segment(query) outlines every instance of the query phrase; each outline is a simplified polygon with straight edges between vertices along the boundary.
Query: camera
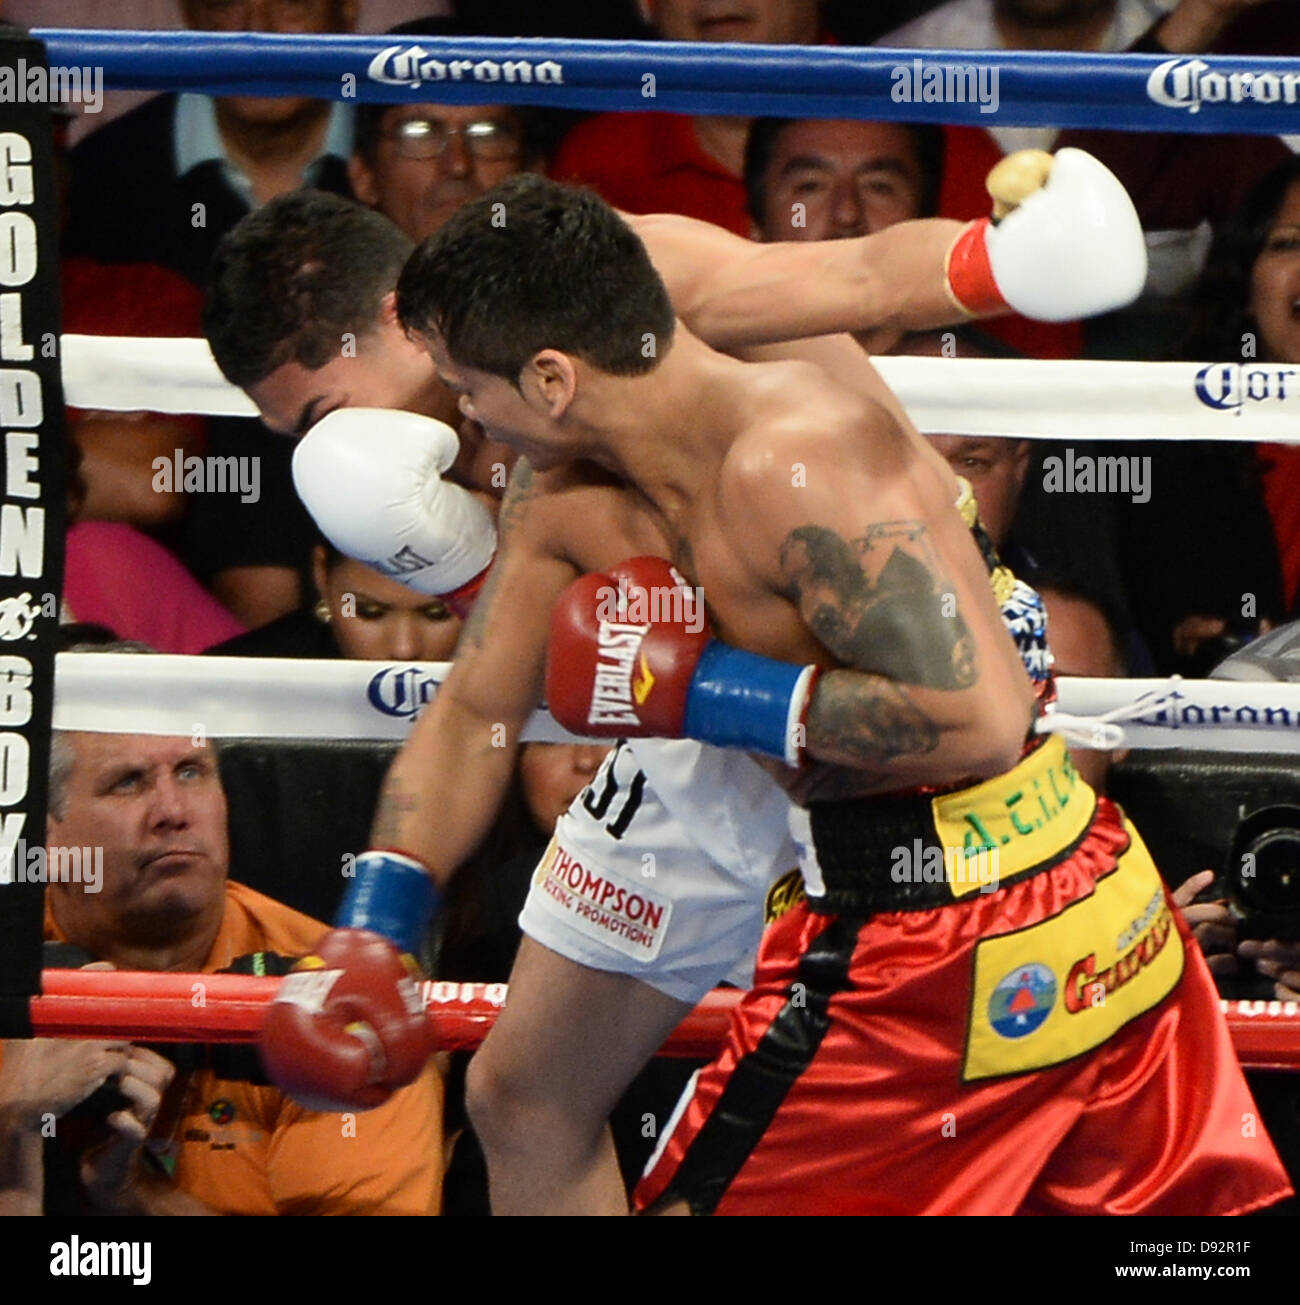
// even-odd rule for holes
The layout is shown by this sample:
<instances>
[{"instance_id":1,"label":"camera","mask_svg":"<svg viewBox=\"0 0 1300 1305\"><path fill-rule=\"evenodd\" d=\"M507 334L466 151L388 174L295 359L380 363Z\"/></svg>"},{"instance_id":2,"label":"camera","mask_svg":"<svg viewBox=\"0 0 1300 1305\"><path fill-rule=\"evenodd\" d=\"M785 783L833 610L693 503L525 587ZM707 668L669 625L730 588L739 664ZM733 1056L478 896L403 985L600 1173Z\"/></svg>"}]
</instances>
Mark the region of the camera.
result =
<instances>
[{"instance_id":1,"label":"camera","mask_svg":"<svg viewBox=\"0 0 1300 1305\"><path fill-rule=\"evenodd\" d=\"M1217 880L1201 894L1200 901L1228 900L1236 922L1238 938L1300 938L1300 771L1295 754L1238 753L1172 750L1136 750L1111 771L1109 791L1132 819L1171 889L1193 874L1213 866ZM1242 960L1240 973L1216 977L1221 996L1245 999L1270 999L1275 983Z\"/></svg>"},{"instance_id":2,"label":"camera","mask_svg":"<svg viewBox=\"0 0 1300 1305\"><path fill-rule=\"evenodd\" d=\"M1300 940L1300 806L1279 803L1252 812L1240 821L1234 835L1225 868L1232 910L1240 919L1240 937L1262 939Z\"/></svg>"}]
</instances>

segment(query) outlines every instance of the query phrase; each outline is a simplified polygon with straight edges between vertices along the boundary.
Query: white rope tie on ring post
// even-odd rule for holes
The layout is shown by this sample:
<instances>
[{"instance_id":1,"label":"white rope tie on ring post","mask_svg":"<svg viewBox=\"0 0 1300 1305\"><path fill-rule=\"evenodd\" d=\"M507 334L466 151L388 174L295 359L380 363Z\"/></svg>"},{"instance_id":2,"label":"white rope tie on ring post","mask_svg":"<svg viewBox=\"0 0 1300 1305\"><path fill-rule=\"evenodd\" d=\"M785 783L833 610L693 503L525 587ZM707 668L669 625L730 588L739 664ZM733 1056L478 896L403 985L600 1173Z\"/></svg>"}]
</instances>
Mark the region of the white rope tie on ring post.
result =
<instances>
[{"instance_id":1,"label":"white rope tie on ring post","mask_svg":"<svg viewBox=\"0 0 1300 1305\"><path fill-rule=\"evenodd\" d=\"M1180 696L1180 687L1184 682L1182 676L1174 675L1169 678L1167 689L1145 692L1132 701L1097 714L1081 714L1058 710L1050 710L1036 722L1036 733L1057 733L1072 747L1108 751L1126 747L1127 736L1121 722L1136 720L1155 713L1174 702Z\"/></svg>"}]
</instances>

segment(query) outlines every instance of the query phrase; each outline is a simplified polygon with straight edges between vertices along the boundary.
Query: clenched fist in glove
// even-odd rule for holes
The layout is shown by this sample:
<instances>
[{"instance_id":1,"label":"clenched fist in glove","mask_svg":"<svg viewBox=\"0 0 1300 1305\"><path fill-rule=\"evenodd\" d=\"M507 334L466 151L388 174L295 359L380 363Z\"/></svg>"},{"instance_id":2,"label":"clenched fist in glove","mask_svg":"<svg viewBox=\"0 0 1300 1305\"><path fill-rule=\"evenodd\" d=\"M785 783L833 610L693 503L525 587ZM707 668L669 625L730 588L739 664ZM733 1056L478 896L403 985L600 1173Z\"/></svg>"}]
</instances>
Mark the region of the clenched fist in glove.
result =
<instances>
[{"instance_id":1,"label":"clenched fist in glove","mask_svg":"<svg viewBox=\"0 0 1300 1305\"><path fill-rule=\"evenodd\" d=\"M597 737L683 737L765 753L796 766L802 757L804 721L817 673L816 666L797 666L736 649L712 639L705 626L702 600L666 561L645 556L581 578L568 587L553 608L547 677L547 702L553 717L575 734Z\"/></svg>"},{"instance_id":2,"label":"clenched fist in glove","mask_svg":"<svg viewBox=\"0 0 1300 1305\"><path fill-rule=\"evenodd\" d=\"M412 956L437 906L438 893L427 870L411 857L373 850L358 858L354 883L333 928L284 980L269 1009L259 1039L261 1058L274 1083L302 1105L319 1110L371 1109L419 1075L433 1050L431 1030L422 1000L419 969Z\"/></svg>"},{"instance_id":3,"label":"clenched fist in glove","mask_svg":"<svg viewBox=\"0 0 1300 1305\"><path fill-rule=\"evenodd\" d=\"M339 408L318 421L294 449L293 474L298 494L321 530L341 552L418 591L441 598L462 618L483 582L496 550L496 531L490 512L463 487L442 479L460 452L456 434L444 423L412 413L368 408Z\"/></svg>"},{"instance_id":4,"label":"clenched fist in glove","mask_svg":"<svg viewBox=\"0 0 1300 1305\"><path fill-rule=\"evenodd\" d=\"M1029 318L1051 322L1072 320L1124 307L1140 294L1147 274L1146 245L1138 216L1124 186L1103 164L1082 150L1065 148L1052 155L1034 149L1009 155L992 169L986 182L994 204L994 216L966 226L947 255L948 292L958 306L973 315L985 315L1009 308Z\"/></svg>"}]
</instances>

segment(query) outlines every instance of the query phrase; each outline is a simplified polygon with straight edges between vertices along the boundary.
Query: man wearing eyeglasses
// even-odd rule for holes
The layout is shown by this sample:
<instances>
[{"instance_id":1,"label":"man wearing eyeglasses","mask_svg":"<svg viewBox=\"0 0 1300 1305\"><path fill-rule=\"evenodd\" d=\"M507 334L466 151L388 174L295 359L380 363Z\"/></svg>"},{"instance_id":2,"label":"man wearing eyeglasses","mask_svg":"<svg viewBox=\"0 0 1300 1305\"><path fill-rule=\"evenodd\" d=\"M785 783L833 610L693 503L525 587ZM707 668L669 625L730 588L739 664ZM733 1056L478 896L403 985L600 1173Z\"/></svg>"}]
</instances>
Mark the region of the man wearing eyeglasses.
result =
<instances>
[{"instance_id":1,"label":"man wearing eyeglasses","mask_svg":"<svg viewBox=\"0 0 1300 1305\"><path fill-rule=\"evenodd\" d=\"M503 105L457 106L429 103L387 105L362 103L356 108L354 150L348 169L353 193L360 201L384 214L416 244L445 224L460 207L518 171L545 170L535 111ZM474 34L474 25L452 18L428 17L392 27L390 35L459 37Z\"/></svg>"},{"instance_id":2,"label":"man wearing eyeglasses","mask_svg":"<svg viewBox=\"0 0 1300 1305\"><path fill-rule=\"evenodd\" d=\"M461 207L512 174L537 166L541 159L528 138L522 113L506 105L464 106L419 104L390 106L364 105L358 113L355 149L348 168L354 192L361 201L385 214L416 244L441 227Z\"/></svg>"}]
</instances>

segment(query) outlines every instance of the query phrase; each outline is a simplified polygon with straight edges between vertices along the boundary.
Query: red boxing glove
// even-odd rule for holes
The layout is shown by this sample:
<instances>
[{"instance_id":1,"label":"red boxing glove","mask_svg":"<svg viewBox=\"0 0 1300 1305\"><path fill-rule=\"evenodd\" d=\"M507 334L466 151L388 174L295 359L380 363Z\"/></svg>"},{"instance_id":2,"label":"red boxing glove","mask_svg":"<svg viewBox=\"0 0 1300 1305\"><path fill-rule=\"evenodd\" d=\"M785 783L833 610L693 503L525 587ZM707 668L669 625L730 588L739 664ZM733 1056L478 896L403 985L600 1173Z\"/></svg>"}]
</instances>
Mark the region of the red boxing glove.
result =
<instances>
[{"instance_id":1,"label":"red boxing glove","mask_svg":"<svg viewBox=\"0 0 1300 1305\"><path fill-rule=\"evenodd\" d=\"M303 958L284 980L268 1011L259 1039L262 1062L276 1085L306 1108L323 1111L370 1109L384 1103L394 1091L416 1079L433 1051L432 1031L421 999L420 972L413 959L376 932L351 928L334 928L323 937L314 954Z\"/></svg>"},{"instance_id":2,"label":"red boxing glove","mask_svg":"<svg viewBox=\"0 0 1300 1305\"><path fill-rule=\"evenodd\" d=\"M553 609L546 689L547 704L554 718L575 734L596 737L653 736L675 738L683 735L688 692L700 657L711 642L700 596L669 563L659 558L643 557L624 562L605 573L591 573L570 584Z\"/></svg>"}]
</instances>

